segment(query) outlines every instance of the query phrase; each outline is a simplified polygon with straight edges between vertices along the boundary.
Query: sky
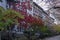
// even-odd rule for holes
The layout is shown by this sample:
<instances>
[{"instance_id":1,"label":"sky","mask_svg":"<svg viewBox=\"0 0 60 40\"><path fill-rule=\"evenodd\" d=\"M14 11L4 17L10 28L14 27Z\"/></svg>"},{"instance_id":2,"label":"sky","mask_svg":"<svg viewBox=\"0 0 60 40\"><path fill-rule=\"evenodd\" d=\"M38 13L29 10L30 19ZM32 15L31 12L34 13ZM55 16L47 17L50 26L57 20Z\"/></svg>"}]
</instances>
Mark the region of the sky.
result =
<instances>
[{"instance_id":1,"label":"sky","mask_svg":"<svg viewBox=\"0 0 60 40\"><path fill-rule=\"evenodd\" d=\"M35 2L41 7L45 10L46 10L50 9L49 8L48 9L49 3L44 2L46 1L38 0L32 0Z\"/></svg>"}]
</instances>

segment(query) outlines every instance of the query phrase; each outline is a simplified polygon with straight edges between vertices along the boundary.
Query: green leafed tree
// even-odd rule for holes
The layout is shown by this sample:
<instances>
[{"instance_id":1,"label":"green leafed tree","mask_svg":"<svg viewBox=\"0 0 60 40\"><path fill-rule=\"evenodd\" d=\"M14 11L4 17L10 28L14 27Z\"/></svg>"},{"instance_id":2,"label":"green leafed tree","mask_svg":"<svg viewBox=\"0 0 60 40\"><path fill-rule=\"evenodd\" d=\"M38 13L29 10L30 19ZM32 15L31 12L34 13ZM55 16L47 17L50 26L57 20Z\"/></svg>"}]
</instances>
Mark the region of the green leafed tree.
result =
<instances>
[{"instance_id":1,"label":"green leafed tree","mask_svg":"<svg viewBox=\"0 0 60 40\"><path fill-rule=\"evenodd\" d=\"M21 15L22 14L11 9L4 10L1 6L0 8L0 29L6 29L8 25L9 28L12 24L18 24L18 20L16 19L20 18L23 19L24 17L25 16Z\"/></svg>"}]
</instances>

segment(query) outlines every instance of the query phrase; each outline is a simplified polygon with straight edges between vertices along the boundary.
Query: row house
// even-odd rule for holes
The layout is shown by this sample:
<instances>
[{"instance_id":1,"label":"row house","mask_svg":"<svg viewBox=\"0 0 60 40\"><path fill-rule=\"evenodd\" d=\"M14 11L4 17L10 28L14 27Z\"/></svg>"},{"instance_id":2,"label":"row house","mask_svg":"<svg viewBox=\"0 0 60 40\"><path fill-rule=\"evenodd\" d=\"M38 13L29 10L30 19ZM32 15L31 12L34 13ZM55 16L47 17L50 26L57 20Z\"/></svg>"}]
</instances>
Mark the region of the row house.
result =
<instances>
[{"instance_id":1,"label":"row house","mask_svg":"<svg viewBox=\"0 0 60 40\"><path fill-rule=\"evenodd\" d=\"M29 13L27 14L32 14L32 2L34 1L30 0L7 0L7 3L10 9L11 8L17 10L20 12L22 12L24 14Z\"/></svg>"},{"instance_id":2,"label":"row house","mask_svg":"<svg viewBox=\"0 0 60 40\"><path fill-rule=\"evenodd\" d=\"M54 19L51 17L50 16L46 16L45 25L50 26L50 27L54 25Z\"/></svg>"},{"instance_id":3,"label":"row house","mask_svg":"<svg viewBox=\"0 0 60 40\"><path fill-rule=\"evenodd\" d=\"M20 12L22 12L22 14L27 14L25 13L30 14L32 15L33 13L32 6L33 0L1 0L0 2L0 6L1 6L6 9L9 8L16 10Z\"/></svg>"},{"instance_id":4,"label":"row house","mask_svg":"<svg viewBox=\"0 0 60 40\"><path fill-rule=\"evenodd\" d=\"M41 11L40 10L38 7L38 6L34 1L33 3L33 16L37 18L40 17L42 17L42 15L40 15Z\"/></svg>"},{"instance_id":5,"label":"row house","mask_svg":"<svg viewBox=\"0 0 60 40\"><path fill-rule=\"evenodd\" d=\"M7 6L5 5L7 5L5 0L0 0L0 6L2 6L5 10Z\"/></svg>"},{"instance_id":6,"label":"row house","mask_svg":"<svg viewBox=\"0 0 60 40\"><path fill-rule=\"evenodd\" d=\"M54 19L50 17L48 13L47 13L39 6L34 2L33 3L33 13L34 17L39 18L41 18L44 23L44 25L51 26L53 25L54 21Z\"/></svg>"},{"instance_id":7,"label":"row house","mask_svg":"<svg viewBox=\"0 0 60 40\"><path fill-rule=\"evenodd\" d=\"M53 14L53 17L55 21L54 23L56 24L60 24L60 7L58 5L60 4L57 5L49 10L49 12L52 16Z\"/></svg>"},{"instance_id":8,"label":"row house","mask_svg":"<svg viewBox=\"0 0 60 40\"><path fill-rule=\"evenodd\" d=\"M34 2L33 3L33 15L38 18L45 19L46 15L48 15L43 9Z\"/></svg>"}]
</instances>

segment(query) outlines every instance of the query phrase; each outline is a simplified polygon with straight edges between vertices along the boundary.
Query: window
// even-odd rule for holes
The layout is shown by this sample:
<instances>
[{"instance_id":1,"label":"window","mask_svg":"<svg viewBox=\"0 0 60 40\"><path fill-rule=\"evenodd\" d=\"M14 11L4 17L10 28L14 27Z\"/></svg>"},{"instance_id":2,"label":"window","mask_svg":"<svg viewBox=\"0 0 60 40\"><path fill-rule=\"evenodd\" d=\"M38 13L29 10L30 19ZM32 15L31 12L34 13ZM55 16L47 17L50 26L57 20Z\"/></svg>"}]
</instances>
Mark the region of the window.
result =
<instances>
[{"instance_id":1,"label":"window","mask_svg":"<svg viewBox=\"0 0 60 40\"><path fill-rule=\"evenodd\" d=\"M20 0L20 2L26 2L26 0Z\"/></svg>"},{"instance_id":2,"label":"window","mask_svg":"<svg viewBox=\"0 0 60 40\"><path fill-rule=\"evenodd\" d=\"M25 0L22 1L25 2Z\"/></svg>"},{"instance_id":3,"label":"window","mask_svg":"<svg viewBox=\"0 0 60 40\"><path fill-rule=\"evenodd\" d=\"M7 0L7 2L14 2L14 0Z\"/></svg>"},{"instance_id":4,"label":"window","mask_svg":"<svg viewBox=\"0 0 60 40\"><path fill-rule=\"evenodd\" d=\"M22 6L20 6L20 10L22 10Z\"/></svg>"},{"instance_id":5,"label":"window","mask_svg":"<svg viewBox=\"0 0 60 40\"><path fill-rule=\"evenodd\" d=\"M1 0L0 0L1 3L3 1Z\"/></svg>"}]
</instances>

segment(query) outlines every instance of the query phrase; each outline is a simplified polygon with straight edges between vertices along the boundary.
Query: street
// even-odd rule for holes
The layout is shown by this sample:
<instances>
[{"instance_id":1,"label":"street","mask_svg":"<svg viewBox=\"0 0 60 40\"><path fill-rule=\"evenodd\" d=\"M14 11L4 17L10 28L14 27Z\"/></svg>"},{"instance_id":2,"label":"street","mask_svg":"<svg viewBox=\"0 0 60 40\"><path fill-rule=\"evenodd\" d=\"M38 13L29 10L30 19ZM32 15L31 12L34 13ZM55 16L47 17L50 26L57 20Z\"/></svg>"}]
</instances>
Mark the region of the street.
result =
<instances>
[{"instance_id":1,"label":"street","mask_svg":"<svg viewBox=\"0 0 60 40\"><path fill-rule=\"evenodd\" d=\"M60 40L60 35L59 35L57 36L56 36L48 38L42 39L45 40Z\"/></svg>"}]
</instances>

